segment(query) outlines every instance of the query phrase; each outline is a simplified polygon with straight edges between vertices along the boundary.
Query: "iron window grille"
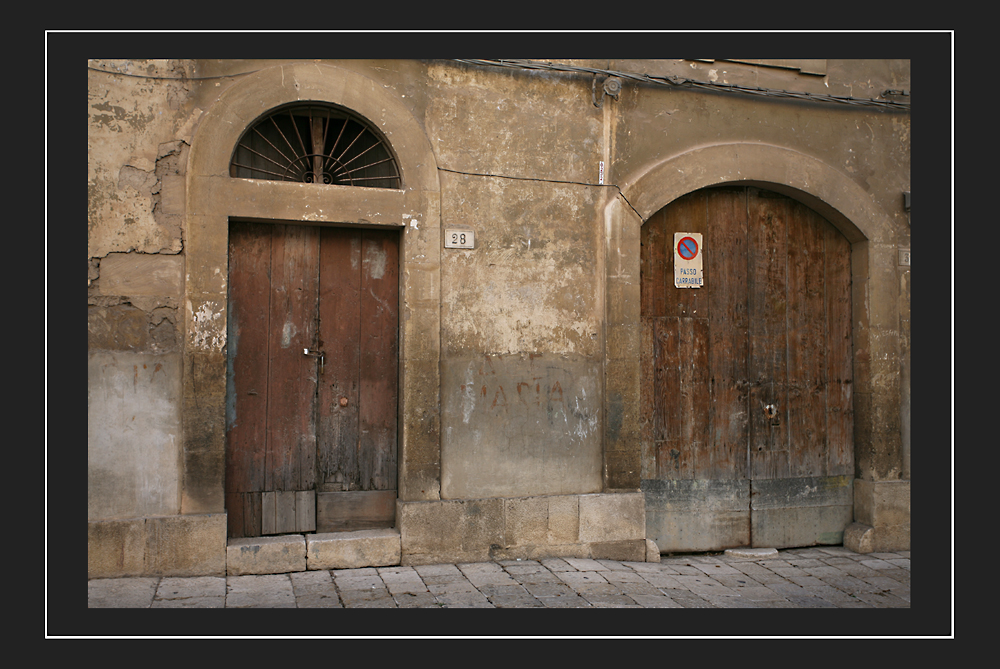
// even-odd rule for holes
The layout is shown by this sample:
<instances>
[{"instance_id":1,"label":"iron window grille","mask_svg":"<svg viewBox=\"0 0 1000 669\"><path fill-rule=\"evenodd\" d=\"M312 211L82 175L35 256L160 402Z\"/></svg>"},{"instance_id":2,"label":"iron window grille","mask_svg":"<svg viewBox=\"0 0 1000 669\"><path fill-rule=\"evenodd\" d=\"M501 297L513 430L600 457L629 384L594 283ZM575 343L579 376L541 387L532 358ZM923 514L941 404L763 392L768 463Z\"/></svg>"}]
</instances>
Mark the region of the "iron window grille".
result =
<instances>
[{"instance_id":1,"label":"iron window grille","mask_svg":"<svg viewBox=\"0 0 1000 669\"><path fill-rule=\"evenodd\" d=\"M397 189L401 187L401 179L396 159L381 134L360 117L332 106L311 103L290 105L275 110L260 118L244 132L233 153L230 168L230 177L241 178Z\"/></svg>"}]
</instances>

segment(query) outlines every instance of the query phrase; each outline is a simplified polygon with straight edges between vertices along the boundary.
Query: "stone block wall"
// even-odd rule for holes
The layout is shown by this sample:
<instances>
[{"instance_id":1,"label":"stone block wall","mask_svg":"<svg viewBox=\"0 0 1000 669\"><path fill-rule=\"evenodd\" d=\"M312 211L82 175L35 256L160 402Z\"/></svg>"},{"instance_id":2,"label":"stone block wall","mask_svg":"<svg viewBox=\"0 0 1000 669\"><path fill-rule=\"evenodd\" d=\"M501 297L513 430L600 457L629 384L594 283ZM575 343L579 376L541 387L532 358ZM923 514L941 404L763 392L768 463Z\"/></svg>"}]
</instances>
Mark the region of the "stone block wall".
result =
<instances>
[{"instance_id":1,"label":"stone block wall","mask_svg":"<svg viewBox=\"0 0 1000 669\"><path fill-rule=\"evenodd\" d=\"M624 493L476 499L423 502L397 502L403 565L432 564L442 562L473 562L500 559L540 559L550 557L577 557L646 561L645 507L642 493Z\"/></svg>"}]
</instances>

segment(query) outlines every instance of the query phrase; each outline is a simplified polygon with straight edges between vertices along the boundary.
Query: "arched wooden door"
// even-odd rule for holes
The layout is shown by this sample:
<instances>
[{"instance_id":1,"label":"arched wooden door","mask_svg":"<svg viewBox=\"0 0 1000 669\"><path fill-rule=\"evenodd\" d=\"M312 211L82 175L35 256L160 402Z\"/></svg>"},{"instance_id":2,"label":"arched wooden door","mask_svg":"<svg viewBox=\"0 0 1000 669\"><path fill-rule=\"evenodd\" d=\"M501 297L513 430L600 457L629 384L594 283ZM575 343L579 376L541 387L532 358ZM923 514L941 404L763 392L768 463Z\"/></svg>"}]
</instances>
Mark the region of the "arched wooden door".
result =
<instances>
[{"instance_id":1,"label":"arched wooden door","mask_svg":"<svg viewBox=\"0 0 1000 669\"><path fill-rule=\"evenodd\" d=\"M394 523L397 473L398 265L398 231L237 222L230 224L226 436L226 504L230 537L391 527Z\"/></svg>"},{"instance_id":2,"label":"arched wooden door","mask_svg":"<svg viewBox=\"0 0 1000 669\"><path fill-rule=\"evenodd\" d=\"M642 228L642 315L643 487L647 500L647 533L664 552L716 550L741 546L782 547L840 543L853 514L852 318L849 242L826 220L794 199L750 187L718 187L686 194L650 218ZM678 289L674 283L674 235L678 232L702 233L703 287Z\"/></svg>"}]
</instances>

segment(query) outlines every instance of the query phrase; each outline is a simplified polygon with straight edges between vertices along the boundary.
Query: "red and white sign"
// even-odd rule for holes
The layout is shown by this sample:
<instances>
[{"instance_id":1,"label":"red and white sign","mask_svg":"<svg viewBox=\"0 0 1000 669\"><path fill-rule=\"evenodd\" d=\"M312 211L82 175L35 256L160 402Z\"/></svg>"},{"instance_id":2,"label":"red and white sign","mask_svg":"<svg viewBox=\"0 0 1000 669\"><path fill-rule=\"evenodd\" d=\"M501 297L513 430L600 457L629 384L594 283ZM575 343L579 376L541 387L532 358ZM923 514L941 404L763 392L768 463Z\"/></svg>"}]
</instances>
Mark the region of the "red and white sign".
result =
<instances>
[{"instance_id":1,"label":"red and white sign","mask_svg":"<svg viewBox=\"0 0 1000 669\"><path fill-rule=\"evenodd\" d=\"M674 282L676 288L699 288L703 285L702 244L703 237L701 233L677 232L674 236Z\"/></svg>"}]
</instances>

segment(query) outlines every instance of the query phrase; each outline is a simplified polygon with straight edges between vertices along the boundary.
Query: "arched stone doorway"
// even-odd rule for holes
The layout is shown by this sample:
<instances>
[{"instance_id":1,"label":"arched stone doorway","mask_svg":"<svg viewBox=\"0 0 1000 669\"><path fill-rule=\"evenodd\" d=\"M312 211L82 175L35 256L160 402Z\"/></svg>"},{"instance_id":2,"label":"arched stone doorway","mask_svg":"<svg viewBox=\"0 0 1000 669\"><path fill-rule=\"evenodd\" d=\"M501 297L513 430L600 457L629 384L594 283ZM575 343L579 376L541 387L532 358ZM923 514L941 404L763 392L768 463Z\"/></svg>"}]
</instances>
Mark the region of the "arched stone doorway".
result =
<instances>
[{"instance_id":1,"label":"arched stone doorway","mask_svg":"<svg viewBox=\"0 0 1000 669\"><path fill-rule=\"evenodd\" d=\"M249 75L222 93L201 118L192 140L187 177L185 264L186 335L184 350L184 480L182 506L183 513L216 513L224 510L227 403L227 379L230 223L246 220L295 231L313 228L323 235L336 230L380 232L398 238L398 273L394 273L399 306L396 428L398 444L398 496L401 501L440 498L439 370L440 305L438 299L440 243L439 187L433 154L422 128L397 98L356 71L315 63L298 63L268 68ZM305 102L341 109L367 122L385 136L398 163L400 182L392 188L234 178L230 173L233 150L245 130L266 111Z\"/></svg>"},{"instance_id":2,"label":"arched stone doorway","mask_svg":"<svg viewBox=\"0 0 1000 669\"><path fill-rule=\"evenodd\" d=\"M642 327L640 277L641 233L643 223L674 200L702 188L724 185L754 186L786 195L810 208L831 223L850 243L853 363L854 428L854 520L844 539L845 545L859 550L865 544L857 538L875 527L882 548L908 547L909 481L899 479L904 456L898 421L884 412L901 406L901 388L888 377L875 375L873 361L879 360L880 369L898 360L892 335L900 320L899 301L882 297L896 287L886 282L887 268L895 268L897 249L888 240L893 239L894 220L858 183L818 158L778 146L755 143L706 145L666 158L618 181L622 196L609 201L605 210L606 392L605 471L609 488L636 489L642 485L642 367L641 363ZM892 526L881 529L882 517L889 517Z\"/></svg>"}]
</instances>

